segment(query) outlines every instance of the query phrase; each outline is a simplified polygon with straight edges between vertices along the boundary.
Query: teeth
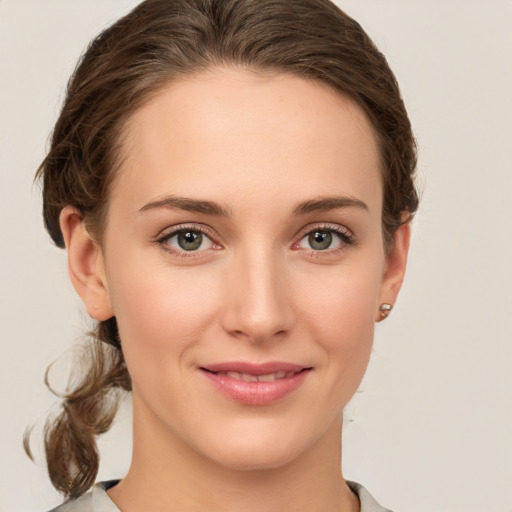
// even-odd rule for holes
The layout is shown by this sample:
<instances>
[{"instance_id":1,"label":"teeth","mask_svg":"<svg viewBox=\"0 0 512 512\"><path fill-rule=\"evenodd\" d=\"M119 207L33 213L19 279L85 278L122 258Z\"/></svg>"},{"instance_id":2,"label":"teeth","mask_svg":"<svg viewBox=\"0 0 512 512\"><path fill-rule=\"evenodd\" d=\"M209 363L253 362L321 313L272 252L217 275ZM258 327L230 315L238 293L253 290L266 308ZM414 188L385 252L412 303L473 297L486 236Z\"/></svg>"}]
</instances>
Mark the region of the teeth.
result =
<instances>
[{"instance_id":1,"label":"teeth","mask_svg":"<svg viewBox=\"0 0 512 512\"><path fill-rule=\"evenodd\" d=\"M269 374L265 375L262 375L258 376L258 381L269 382L270 382L274 381L277 377L278 379L277 374Z\"/></svg>"},{"instance_id":2,"label":"teeth","mask_svg":"<svg viewBox=\"0 0 512 512\"><path fill-rule=\"evenodd\" d=\"M262 375L257 376L248 374L231 371L224 371L220 372L217 372L217 374L238 380L249 382L254 382L258 381L265 382L270 382L281 379L292 377L296 373L292 371L290 372L279 371L274 373Z\"/></svg>"},{"instance_id":3,"label":"teeth","mask_svg":"<svg viewBox=\"0 0 512 512\"><path fill-rule=\"evenodd\" d=\"M258 377L256 376L243 373L240 373L240 380L242 380L248 382L256 382L258 381Z\"/></svg>"}]
</instances>

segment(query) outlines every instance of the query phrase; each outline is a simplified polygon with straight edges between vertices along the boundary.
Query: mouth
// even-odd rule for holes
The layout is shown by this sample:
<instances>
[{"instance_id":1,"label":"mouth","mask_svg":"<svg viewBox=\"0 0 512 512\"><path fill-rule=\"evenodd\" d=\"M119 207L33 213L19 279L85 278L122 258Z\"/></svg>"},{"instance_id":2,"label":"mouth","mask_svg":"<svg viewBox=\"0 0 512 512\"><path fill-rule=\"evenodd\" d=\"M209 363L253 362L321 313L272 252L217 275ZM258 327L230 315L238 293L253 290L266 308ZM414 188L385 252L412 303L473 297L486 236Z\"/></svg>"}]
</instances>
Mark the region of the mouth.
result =
<instances>
[{"instance_id":1,"label":"mouth","mask_svg":"<svg viewBox=\"0 0 512 512\"><path fill-rule=\"evenodd\" d=\"M222 371L220 372L209 372L221 376L223 376L242 381L247 382L274 382L272 381L293 377L297 372L286 372L282 371L260 375L254 375L247 373L238 372L232 371ZM208 370L204 369L206 371L210 371Z\"/></svg>"},{"instance_id":2,"label":"mouth","mask_svg":"<svg viewBox=\"0 0 512 512\"><path fill-rule=\"evenodd\" d=\"M301 386L312 369L312 367L280 362L272 362L261 364L255 364L243 362L227 362L199 367L201 372L214 387L224 395L240 403L248 405L267 405L278 401L295 391Z\"/></svg>"}]
</instances>

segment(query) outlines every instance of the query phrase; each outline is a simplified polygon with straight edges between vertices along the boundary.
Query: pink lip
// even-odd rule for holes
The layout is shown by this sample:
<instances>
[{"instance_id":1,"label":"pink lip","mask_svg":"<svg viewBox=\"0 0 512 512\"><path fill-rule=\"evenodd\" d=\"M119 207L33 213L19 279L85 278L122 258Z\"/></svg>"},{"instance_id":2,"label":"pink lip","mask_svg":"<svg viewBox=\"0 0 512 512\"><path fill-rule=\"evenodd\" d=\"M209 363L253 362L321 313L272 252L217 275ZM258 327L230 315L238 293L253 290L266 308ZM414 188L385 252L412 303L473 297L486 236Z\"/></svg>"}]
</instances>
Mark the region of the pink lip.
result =
<instances>
[{"instance_id":1,"label":"pink lip","mask_svg":"<svg viewBox=\"0 0 512 512\"><path fill-rule=\"evenodd\" d=\"M204 366L199 369L206 378L222 393L243 404L252 405L267 405L280 400L300 387L310 372L311 368L284 362L271 362L260 364L256 364L244 362L226 362ZM229 371L257 376L279 372L294 373L294 375L272 381L261 381L249 382L218 374L213 372L227 372Z\"/></svg>"},{"instance_id":2,"label":"pink lip","mask_svg":"<svg viewBox=\"0 0 512 512\"><path fill-rule=\"evenodd\" d=\"M258 376L282 371L287 372L298 372L306 368L306 366L277 361L258 364L240 361L234 361L230 362L224 362L206 365L201 367L211 372L220 372L231 371Z\"/></svg>"}]
</instances>

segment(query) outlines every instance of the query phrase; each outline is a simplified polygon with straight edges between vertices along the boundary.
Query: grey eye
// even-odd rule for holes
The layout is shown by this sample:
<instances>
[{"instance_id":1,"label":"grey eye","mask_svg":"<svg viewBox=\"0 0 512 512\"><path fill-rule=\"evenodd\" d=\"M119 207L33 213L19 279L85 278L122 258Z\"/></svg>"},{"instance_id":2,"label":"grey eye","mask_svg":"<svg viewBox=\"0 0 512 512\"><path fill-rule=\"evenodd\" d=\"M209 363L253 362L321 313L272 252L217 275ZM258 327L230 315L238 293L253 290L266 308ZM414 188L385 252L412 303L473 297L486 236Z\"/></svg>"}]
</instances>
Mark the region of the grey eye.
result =
<instances>
[{"instance_id":1,"label":"grey eye","mask_svg":"<svg viewBox=\"0 0 512 512\"><path fill-rule=\"evenodd\" d=\"M308 240L310 247L316 250L326 250L331 246L333 237L331 231L320 230L311 232L308 236Z\"/></svg>"},{"instance_id":2,"label":"grey eye","mask_svg":"<svg viewBox=\"0 0 512 512\"><path fill-rule=\"evenodd\" d=\"M179 255L185 255L185 253L193 253L191 252L201 253L213 248L215 244L211 238L205 233L198 229L183 227L172 232L162 237L158 242L164 249Z\"/></svg>"},{"instance_id":3,"label":"grey eye","mask_svg":"<svg viewBox=\"0 0 512 512\"><path fill-rule=\"evenodd\" d=\"M201 246L203 239L202 233L195 231L182 231L177 234L177 242L180 248L186 251L193 251L197 249Z\"/></svg>"}]
</instances>

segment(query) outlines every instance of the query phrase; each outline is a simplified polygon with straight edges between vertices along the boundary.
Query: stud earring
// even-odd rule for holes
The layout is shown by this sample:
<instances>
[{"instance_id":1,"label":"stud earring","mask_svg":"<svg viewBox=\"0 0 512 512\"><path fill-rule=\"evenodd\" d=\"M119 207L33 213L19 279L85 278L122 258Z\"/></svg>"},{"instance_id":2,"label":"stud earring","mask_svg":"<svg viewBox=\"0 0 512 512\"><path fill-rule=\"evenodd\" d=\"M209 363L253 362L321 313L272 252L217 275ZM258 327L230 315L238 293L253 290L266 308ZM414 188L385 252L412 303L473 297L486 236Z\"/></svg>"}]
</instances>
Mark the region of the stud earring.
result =
<instances>
[{"instance_id":1,"label":"stud earring","mask_svg":"<svg viewBox=\"0 0 512 512\"><path fill-rule=\"evenodd\" d=\"M381 320L385 319L390 313L393 307L391 304L387 303L384 303L379 306L380 316Z\"/></svg>"}]
</instances>

